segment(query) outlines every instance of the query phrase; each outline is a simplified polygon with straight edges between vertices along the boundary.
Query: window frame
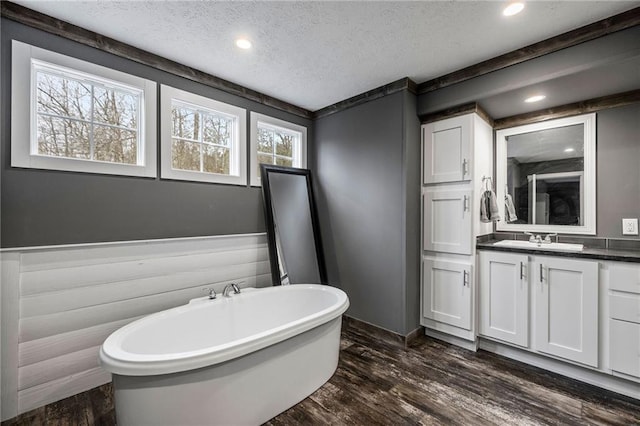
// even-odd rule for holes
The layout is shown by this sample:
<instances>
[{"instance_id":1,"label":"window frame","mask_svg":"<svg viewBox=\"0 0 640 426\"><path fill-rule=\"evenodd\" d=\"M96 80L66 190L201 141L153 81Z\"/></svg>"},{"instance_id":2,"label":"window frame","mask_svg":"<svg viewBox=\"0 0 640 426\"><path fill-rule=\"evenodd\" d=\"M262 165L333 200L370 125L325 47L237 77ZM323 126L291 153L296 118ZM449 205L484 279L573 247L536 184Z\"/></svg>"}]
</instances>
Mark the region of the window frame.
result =
<instances>
[{"instance_id":1,"label":"window frame","mask_svg":"<svg viewBox=\"0 0 640 426\"><path fill-rule=\"evenodd\" d=\"M161 103L160 112L161 134L161 166L160 177L164 179L226 184L247 186L246 155L246 110L242 108L166 85L161 85ZM222 174L197 171L176 169L172 169L172 143L173 135L171 114L174 100L179 103L192 107L197 110L216 112L228 116L234 116L234 135L238 135L231 142L232 146L230 171L237 171L237 174Z\"/></svg>"},{"instance_id":2,"label":"window frame","mask_svg":"<svg viewBox=\"0 0 640 426\"><path fill-rule=\"evenodd\" d=\"M259 124L262 123L271 128L280 128L289 132L300 133L299 147L293 147L293 167L307 169L307 127L259 113L251 112L251 136L250 147L251 151L250 158L250 182L251 186L261 186L261 176L256 172L258 165L258 153L257 149L258 129Z\"/></svg>"},{"instance_id":3,"label":"window frame","mask_svg":"<svg viewBox=\"0 0 640 426\"><path fill-rule=\"evenodd\" d=\"M30 45L16 40L12 40L11 149L11 166L15 167L78 172L155 178L157 174L157 147L156 142L157 92L156 85L153 81ZM137 146L137 164L129 164L87 159L50 156L37 153L37 92L36 69L39 65L66 74L81 77L99 84L106 83L110 86L140 91L141 100L138 115L139 121L137 131L139 135Z\"/></svg>"}]
</instances>

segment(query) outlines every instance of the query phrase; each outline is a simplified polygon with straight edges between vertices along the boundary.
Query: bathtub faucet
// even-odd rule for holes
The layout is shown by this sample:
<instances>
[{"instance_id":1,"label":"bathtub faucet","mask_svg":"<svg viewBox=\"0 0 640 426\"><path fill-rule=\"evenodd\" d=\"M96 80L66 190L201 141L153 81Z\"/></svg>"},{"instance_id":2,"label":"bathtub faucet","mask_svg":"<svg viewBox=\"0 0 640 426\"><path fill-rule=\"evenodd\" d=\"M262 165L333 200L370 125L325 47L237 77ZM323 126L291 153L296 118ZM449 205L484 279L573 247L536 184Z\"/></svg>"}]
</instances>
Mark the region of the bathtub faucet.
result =
<instances>
[{"instance_id":1,"label":"bathtub faucet","mask_svg":"<svg viewBox=\"0 0 640 426\"><path fill-rule=\"evenodd\" d=\"M217 298L217 293L216 295L215 289L211 288L204 288L203 291L207 291L208 293L208 298L212 300Z\"/></svg>"},{"instance_id":2,"label":"bathtub faucet","mask_svg":"<svg viewBox=\"0 0 640 426\"><path fill-rule=\"evenodd\" d=\"M242 292L241 291L237 284L233 283L226 285L223 291L223 296L225 297L229 297L230 291L233 290L234 294L239 294Z\"/></svg>"}]
</instances>

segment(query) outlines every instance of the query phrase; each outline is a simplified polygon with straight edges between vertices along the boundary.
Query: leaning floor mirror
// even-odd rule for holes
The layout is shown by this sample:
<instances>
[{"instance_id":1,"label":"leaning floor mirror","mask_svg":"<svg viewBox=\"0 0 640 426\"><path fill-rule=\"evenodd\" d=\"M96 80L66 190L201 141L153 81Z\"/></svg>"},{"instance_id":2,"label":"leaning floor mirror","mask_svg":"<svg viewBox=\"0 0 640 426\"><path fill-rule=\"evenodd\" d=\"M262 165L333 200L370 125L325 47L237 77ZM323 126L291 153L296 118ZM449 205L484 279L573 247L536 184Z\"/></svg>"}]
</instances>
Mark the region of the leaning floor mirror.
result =
<instances>
[{"instance_id":1,"label":"leaning floor mirror","mask_svg":"<svg viewBox=\"0 0 640 426\"><path fill-rule=\"evenodd\" d=\"M272 280L274 285L299 284L326 284L327 280L317 214L312 188L310 170L303 169L261 164L261 176Z\"/></svg>"}]
</instances>

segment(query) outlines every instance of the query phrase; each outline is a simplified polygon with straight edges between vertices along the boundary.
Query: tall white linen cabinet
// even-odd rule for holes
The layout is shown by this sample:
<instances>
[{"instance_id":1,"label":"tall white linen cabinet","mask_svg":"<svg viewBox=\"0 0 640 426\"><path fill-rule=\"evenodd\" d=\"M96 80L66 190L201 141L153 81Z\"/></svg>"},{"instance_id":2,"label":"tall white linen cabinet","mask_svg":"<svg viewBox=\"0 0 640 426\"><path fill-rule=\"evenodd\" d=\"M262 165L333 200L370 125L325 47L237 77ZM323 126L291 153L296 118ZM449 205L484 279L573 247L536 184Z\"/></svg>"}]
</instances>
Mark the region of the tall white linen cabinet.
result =
<instances>
[{"instance_id":1,"label":"tall white linen cabinet","mask_svg":"<svg viewBox=\"0 0 640 426\"><path fill-rule=\"evenodd\" d=\"M422 257L421 280L421 322L427 334L475 349L476 329L477 262L475 244L477 236L493 233L493 224L480 222L480 201L485 185L493 184L493 180L482 180L493 176L493 128L475 112L437 121L424 123L421 127L422 133L422 226L421 251Z\"/></svg>"}]
</instances>

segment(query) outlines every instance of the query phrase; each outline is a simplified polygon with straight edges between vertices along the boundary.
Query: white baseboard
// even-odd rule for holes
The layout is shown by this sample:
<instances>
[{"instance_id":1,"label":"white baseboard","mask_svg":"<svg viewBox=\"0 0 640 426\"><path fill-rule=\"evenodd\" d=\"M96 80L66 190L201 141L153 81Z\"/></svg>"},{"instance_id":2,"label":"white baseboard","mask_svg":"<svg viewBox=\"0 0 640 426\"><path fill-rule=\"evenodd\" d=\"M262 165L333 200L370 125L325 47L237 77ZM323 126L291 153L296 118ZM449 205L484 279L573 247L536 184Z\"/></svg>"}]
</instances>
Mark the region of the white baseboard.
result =
<instances>
[{"instance_id":1,"label":"white baseboard","mask_svg":"<svg viewBox=\"0 0 640 426\"><path fill-rule=\"evenodd\" d=\"M476 340L472 341L462 338L443 333L429 328L425 328L425 335L445 342L453 345L458 346L471 351L476 352L478 348L478 341Z\"/></svg>"},{"instance_id":2,"label":"white baseboard","mask_svg":"<svg viewBox=\"0 0 640 426\"><path fill-rule=\"evenodd\" d=\"M640 385L635 382L616 377L605 372L601 372L558 360L549 357L481 338L479 341L479 349L485 350L502 356L556 373L599 387L640 400Z\"/></svg>"}]
</instances>

